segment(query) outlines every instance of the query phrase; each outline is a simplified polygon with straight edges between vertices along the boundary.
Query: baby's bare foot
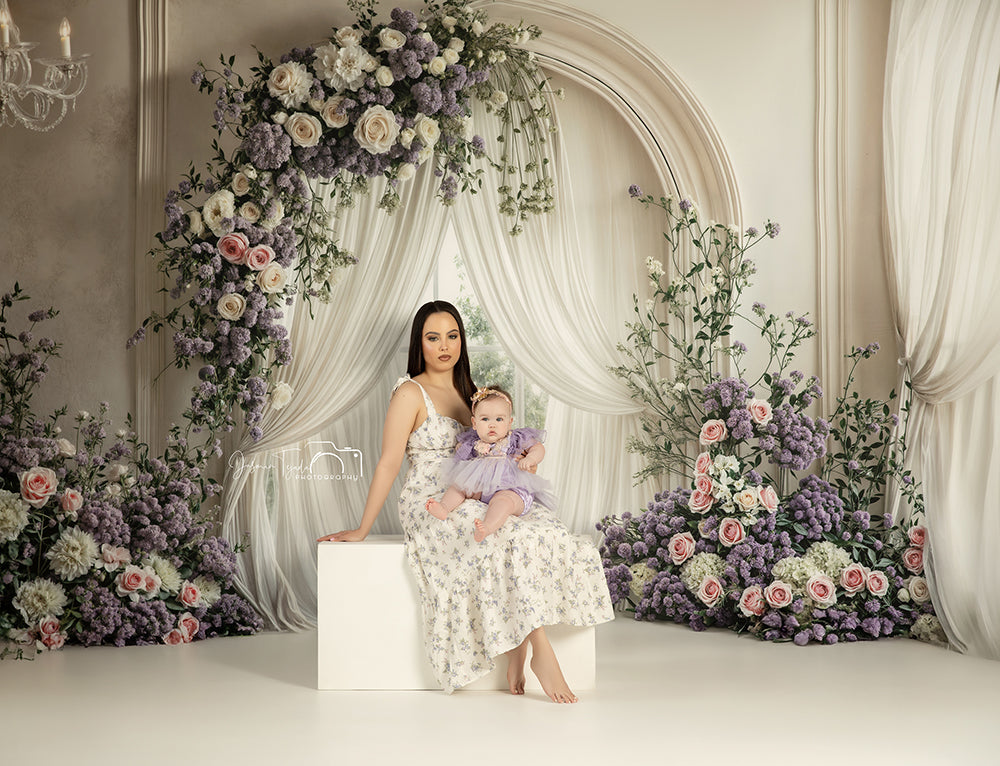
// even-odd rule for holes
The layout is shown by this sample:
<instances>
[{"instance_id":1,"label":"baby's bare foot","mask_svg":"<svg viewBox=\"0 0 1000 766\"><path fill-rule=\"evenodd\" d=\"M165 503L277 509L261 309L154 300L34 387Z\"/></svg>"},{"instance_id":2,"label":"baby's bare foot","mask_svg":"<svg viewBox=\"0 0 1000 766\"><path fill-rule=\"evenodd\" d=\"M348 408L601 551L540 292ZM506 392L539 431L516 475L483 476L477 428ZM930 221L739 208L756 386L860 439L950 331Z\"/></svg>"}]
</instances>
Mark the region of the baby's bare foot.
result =
<instances>
[{"instance_id":1,"label":"baby's bare foot","mask_svg":"<svg viewBox=\"0 0 1000 766\"><path fill-rule=\"evenodd\" d=\"M556 703L576 703L579 699L570 689L564 678L556 657L550 646L539 651L539 647L535 646L530 664L532 671L538 679L546 695Z\"/></svg>"},{"instance_id":2,"label":"baby's bare foot","mask_svg":"<svg viewBox=\"0 0 1000 766\"><path fill-rule=\"evenodd\" d=\"M524 667L527 654L527 641L518 647L507 652L508 660L507 677L510 693L516 695L524 695L524 690L525 680Z\"/></svg>"},{"instance_id":3,"label":"baby's bare foot","mask_svg":"<svg viewBox=\"0 0 1000 766\"><path fill-rule=\"evenodd\" d=\"M482 542L489 533L482 521L483 520L477 519L474 522L475 531L474 534L474 540L477 542Z\"/></svg>"},{"instance_id":4,"label":"baby's bare foot","mask_svg":"<svg viewBox=\"0 0 1000 766\"><path fill-rule=\"evenodd\" d=\"M447 518L448 512L439 501L433 498L427 500L425 506L426 510L432 515L439 519L443 520Z\"/></svg>"}]
</instances>

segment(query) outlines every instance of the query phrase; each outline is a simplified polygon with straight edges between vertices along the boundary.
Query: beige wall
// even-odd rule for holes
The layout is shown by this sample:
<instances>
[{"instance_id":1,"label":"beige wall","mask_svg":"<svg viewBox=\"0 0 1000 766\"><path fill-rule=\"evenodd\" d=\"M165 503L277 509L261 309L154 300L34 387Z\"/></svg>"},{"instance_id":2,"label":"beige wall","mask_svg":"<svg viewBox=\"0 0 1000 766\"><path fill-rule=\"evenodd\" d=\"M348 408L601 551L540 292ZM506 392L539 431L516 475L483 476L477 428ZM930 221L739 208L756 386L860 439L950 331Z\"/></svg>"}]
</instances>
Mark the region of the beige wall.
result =
<instances>
[{"instance_id":1,"label":"beige wall","mask_svg":"<svg viewBox=\"0 0 1000 766\"><path fill-rule=\"evenodd\" d=\"M90 83L75 113L50 134L33 134L19 128L0 128L0 155L5 181L0 184L0 264L9 283L16 277L38 297L57 304L64 312L52 329L65 341L64 364L54 371L42 403L94 408L100 399L108 399L119 416L133 406L134 374L123 344L133 328L133 272L140 255L133 247L137 46L135 6L127 0L12 0L12 13L26 36L56 48L54 25L66 14L74 24L74 50L92 52ZM760 247L758 282L752 297L775 309L818 312L825 254L817 241L816 99L830 96L817 65L817 16L837 1L773 0L624 0L572 0L571 5L604 18L639 41L680 74L709 113L727 147L740 184L745 224L758 224L769 217L782 223L781 237ZM840 33L847 56L841 85L843 260L843 336L852 343L879 340L888 352L864 377L865 388L878 393L894 385L895 358L882 264L880 217L880 103L889 0L849 0ZM257 0L170 0L167 4L168 54L167 178L160 179L163 190L172 186L190 161L200 163L210 154L212 99L198 93L188 80L197 61L213 62L220 52L236 53L245 71L255 62L251 42L275 58L292 45L312 43L349 19L342 2L292 0L279 4ZM167 375L164 421L175 418L187 398L182 379ZM800 357L806 372L818 370L819 354L811 350Z\"/></svg>"}]
</instances>

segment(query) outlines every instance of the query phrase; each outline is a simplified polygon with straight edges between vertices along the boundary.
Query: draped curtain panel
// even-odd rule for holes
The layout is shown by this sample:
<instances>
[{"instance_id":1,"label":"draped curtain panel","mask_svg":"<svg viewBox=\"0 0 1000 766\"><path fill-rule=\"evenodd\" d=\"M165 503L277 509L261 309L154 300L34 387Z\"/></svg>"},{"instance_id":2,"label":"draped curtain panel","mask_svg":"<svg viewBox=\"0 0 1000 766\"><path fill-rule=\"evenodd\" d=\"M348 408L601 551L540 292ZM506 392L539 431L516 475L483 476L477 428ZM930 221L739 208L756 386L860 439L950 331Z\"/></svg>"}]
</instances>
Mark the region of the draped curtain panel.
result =
<instances>
[{"instance_id":1,"label":"draped curtain panel","mask_svg":"<svg viewBox=\"0 0 1000 766\"><path fill-rule=\"evenodd\" d=\"M994 558L1000 547L1000 440L997 428L1000 405L1000 214L1000 4L990 0L897 0L893 3L888 47L884 113L885 196L890 293L905 366L913 386L914 400L908 427L909 456L924 487L929 544L927 571L938 613L953 644L964 652L1000 659L1000 571Z\"/></svg>"}]
</instances>

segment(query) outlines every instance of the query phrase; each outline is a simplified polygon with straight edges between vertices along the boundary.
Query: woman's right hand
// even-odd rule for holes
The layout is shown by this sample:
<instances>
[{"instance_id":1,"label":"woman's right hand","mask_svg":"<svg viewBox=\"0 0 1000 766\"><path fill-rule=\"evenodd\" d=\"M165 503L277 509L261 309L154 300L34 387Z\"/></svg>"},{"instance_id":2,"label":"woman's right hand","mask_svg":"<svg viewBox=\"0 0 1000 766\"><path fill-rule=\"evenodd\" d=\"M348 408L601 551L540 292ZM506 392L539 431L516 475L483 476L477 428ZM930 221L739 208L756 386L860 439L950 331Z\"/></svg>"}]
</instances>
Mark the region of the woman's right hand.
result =
<instances>
[{"instance_id":1,"label":"woman's right hand","mask_svg":"<svg viewBox=\"0 0 1000 766\"><path fill-rule=\"evenodd\" d=\"M334 533L323 536L317 539L317 542L355 542L362 541L368 536L359 529L347 530Z\"/></svg>"}]
</instances>

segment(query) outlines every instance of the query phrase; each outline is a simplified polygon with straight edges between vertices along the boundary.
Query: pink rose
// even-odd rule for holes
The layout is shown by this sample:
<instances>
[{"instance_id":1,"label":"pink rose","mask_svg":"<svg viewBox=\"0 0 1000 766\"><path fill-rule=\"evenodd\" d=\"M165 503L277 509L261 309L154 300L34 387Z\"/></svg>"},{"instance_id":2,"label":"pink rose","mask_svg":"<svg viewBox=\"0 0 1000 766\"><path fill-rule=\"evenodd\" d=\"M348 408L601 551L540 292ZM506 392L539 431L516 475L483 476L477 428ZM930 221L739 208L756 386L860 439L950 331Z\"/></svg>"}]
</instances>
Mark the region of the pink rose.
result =
<instances>
[{"instance_id":1,"label":"pink rose","mask_svg":"<svg viewBox=\"0 0 1000 766\"><path fill-rule=\"evenodd\" d=\"M25 472L20 475L20 489L22 497L29 505L37 509L42 507L56 491L57 485L57 477L52 469L41 467L35 467Z\"/></svg>"},{"instance_id":2,"label":"pink rose","mask_svg":"<svg viewBox=\"0 0 1000 766\"><path fill-rule=\"evenodd\" d=\"M699 437L699 442L701 445L708 446L719 443L727 437L727 430L724 421L717 419L713 419L705 422L702 427Z\"/></svg>"},{"instance_id":3,"label":"pink rose","mask_svg":"<svg viewBox=\"0 0 1000 766\"><path fill-rule=\"evenodd\" d=\"M915 574L920 574L923 570L923 549L916 547L908 547L903 554L903 563L906 569Z\"/></svg>"},{"instance_id":4,"label":"pink rose","mask_svg":"<svg viewBox=\"0 0 1000 766\"><path fill-rule=\"evenodd\" d=\"M696 489L690 497L688 504L690 511L697 513L704 513L711 508L713 500L711 495Z\"/></svg>"},{"instance_id":5,"label":"pink rose","mask_svg":"<svg viewBox=\"0 0 1000 766\"><path fill-rule=\"evenodd\" d=\"M71 488L63 491L60 501L60 506L62 510L68 513L73 513L79 511L83 503L83 498L80 492Z\"/></svg>"},{"instance_id":6,"label":"pink rose","mask_svg":"<svg viewBox=\"0 0 1000 766\"><path fill-rule=\"evenodd\" d=\"M840 578L840 584L848 594L854 594L865 588L867 580L868 570L862 565L855 562L847 566L843 571Z\"/></svg>"},{"instance_id":7,"label":"pink rose","mask_svg":"<svg viewBox=\"0 0 1000 766\"><path fill-rule=\"evenodd\" d=\"M696 459L695 468L696 475L707 474L713 463L712 459L708 452L700 452Z\"/></svg>"},{"instance_id":8,"label":"pink rose","mask_svg":"<svg viewBox=\"0 0 1000 766\"><path fill-rule=\"evenodd\" d=\"M129 564L131 561L131 554L127 549L121 546L115 546L105 543L101 547L99 567L103 567L107 571L113 571L123 564Z\"/></svg>"},{"instance_id":9,"label":"pink rose","mask_svg":"<svg viewBox=\"0 0 1000 766\"><path fill-rule=\"evenodd\" d=\"M757 585L748 587L744 590L740 598L739 607L744 616L760 616L765 612L766 604L761 587Z\"/></svg>"},{"instance_id":10,"label":"pink rose","mask_svg":"<svg viewBox=\"0 0 1000 766\"><path fill-rule=\"evenodd\" d=\"M195 607L199 605L201 601L201 595L200 590L196 585L186 580L182 585L178 597L181 603L189 607Z\"/></svg>"},{"instance_id":11,"label":"pink rose","mask_svg":"<svg viewBox=\"0 0 1000 766\"><path fill-rule=\"evenodd\" d=\"M148 568L144 568L145 580L144 589L147 595L153 595L158 592L162 584L161 578L153 571Z\"/></svg>"},{"instance_id":12,"label":"pink rose","mask_svg":"<svg viewBox=\"0 0 1000 766\"><path fill-rule=\"evenodd\" d=\"M831 605L836 602L836 589L833 580L825 574L816 574L809 578L806 584L806 593L819 607L826 607Z\"/></svg>"},{"instance_id":13,"label":"pink rose","mask_svg":"<svg viewBox=\"0 0 1000 766\"><path fill-rule=\"evenodd\" d=\"M39 631L42 636L48 636L56 634L60 631L60 623L57 617L49 615L42 618L39 622L38 627Z\"/></svg>"},{"instance_id":14,"label":"pink rose","mask_svg":"<svg viewBox=\"0 0 1000 766\"><path fill-rule=\"evenodd\" d=\"M705 494L711 494L713 485L713 483L710 477L704 474L700 474L695 476L695 488Z\"/></svg>"},{"instance_id":15,"label":"pink rose","mask_svg":"<svg viewBox=\"0 0 1000 766\"><path fill-rule=\"evenodd\" d=\"M246 252L249 245L249 241L245 234L239 232L235 232L226 235L219 240L218 246L218 250L224 259L233 264L238 265L244 265L246 262Z\"/></svg>"},{"instance_id":16,"label":"pink rose","mask_svg":"<svg viewBox=\"0 0 1000 766\"><path fill-rule=\"evenodd\" d=\"M676 534L671 537L668 543L668 548L673 564L679 566L689 559L693 555L695 547L695 541L690 532Z\"/></svg>"},{"instance_id":17,"label":"pink rose","mask_svg":"<svg viewBox=\"0 0 1000 766\"><path fill-rule=\"evenodd\" d=\"M768 585L764 590L764 595L765 599L770 606L775 609L779 609L792 604L792 590L790 584L777 580Z\"/></svg>"},{"instance_id":18,"label":"pink rose","mask_svg":"<svg viewBox=\"0 0 1000 766\"><path fill-rule=\"evenodd\" d=\"M745 529L742 523L736 519L727 517L722 519L719 526L719 542L727 547L731 547L743 541L746 537Z\"/></svg>"},{"instance_id":19,"label":"pink rose","mask_svg":"<svg viewBox=\"0 0 1000 766\"><path fill-rule=\"evenodd\" d=\"M55 650L60 649L64 646L66 638L66 634L59 632L48 635L43 635L41 639L42 644L50 650Z\"/></svg>"},{"instance_id":20,"label":"pink rose","mask_svg":"<svg viewBox=\"0 0 1000 766\"><path fill-rule=\"evenodd\" d=\"M908 534L909 540L912 545L919 548L923 548L926 540L926 528L919 525L909 529Z\"/></svg>"},{"instance_id":21,"label":"pink rose","mask_svg":"<svg viewBox=\"0 0 1000 766\"><path fill-rule=\"evenodd\" d=\"M197 618L187 611L178 618L178 628L184 635L185 644L189 642L197 635L200 628L200 624Z\"/></svg>"},{"instance_id":22,"label":"pink rose","mask_svg":"<svg viewBox=\"0 0 1000 766\"><path fill-rule=\"evenodd\" d=\"M776 512L779 503L778 496L774 488L768 485L759 487L759 498L761 503L768 513L772 513Z\"/></svg>"},{"instance_id":23,"label":"pink rose","mask_svg":"<svg viewBox=\"0 0 1000 766\"><path fill-rule=\"evenodd\" d=\"M765 425L771 421L772 417L772 410L770 405L767 401L758 399L751 399L747 404L747 409L749 410L751 417L755 424L760 425Z\"/></svg>"},{"instance_id":24,"label":"pink rose","mask_svg":"<svg viewBox=\"0 0 1000 766\"><path fill-rule=\"evenodd\" d=\"M141 568L131 564L126 566L125 570L116 577L115 581L118 594L122 596L128 596L134 601L138 600L141 590L146 586L146 572Z\"/></svg>"},{"instance_id":25,"label":"pink rose","mask_svg":"<svg viewBox=\"0 0 1000 766\"><path fill-rule=\"evenodd\" d=\"M722 584L718 578L710 575L704 578L698 591L697 596L706 606L711 607L715 605L720 599L723 593Z\"/></svg>"},{"instance_id":26,"label":"pink rose","mask_svg":"<svg viewBox=\"0 0 1000 766\"><path fill-rule=\"evenodd\" d=\"M174 628L162 638L165 644L174 646L185 643L183 631L178 628Z\"/></svg>"},{"instance_id":27,"label":"pink rose","mask_svg":"<svg viewBox=\"0 0 1000 766\"><path fill-rule=\"evenodd\" d=\"M269 245L258 245L246 251L245 256L245 262L248 267L255 271L262 271L275 257L275 252Z\"/></svg>"},{"instance_id":28,"label":"pink rose","mask_svg":"<svg viewBox=\"0 0 1000 766\"><path fill-rule=\"evenodd\" d=\"M873 571L868 573L866 584L869 591L873 596L880 597L884 596L888 589L889 584L887 576L882 571Z\"/></svg>"}]
</instances>

